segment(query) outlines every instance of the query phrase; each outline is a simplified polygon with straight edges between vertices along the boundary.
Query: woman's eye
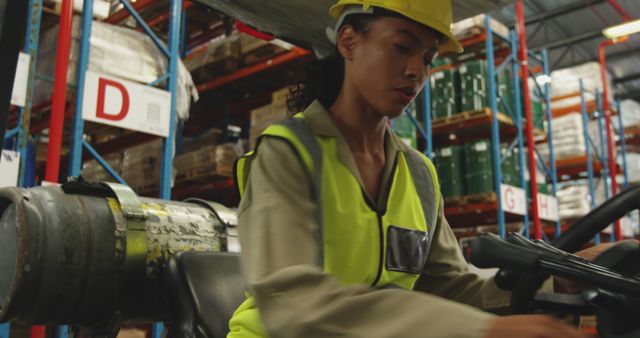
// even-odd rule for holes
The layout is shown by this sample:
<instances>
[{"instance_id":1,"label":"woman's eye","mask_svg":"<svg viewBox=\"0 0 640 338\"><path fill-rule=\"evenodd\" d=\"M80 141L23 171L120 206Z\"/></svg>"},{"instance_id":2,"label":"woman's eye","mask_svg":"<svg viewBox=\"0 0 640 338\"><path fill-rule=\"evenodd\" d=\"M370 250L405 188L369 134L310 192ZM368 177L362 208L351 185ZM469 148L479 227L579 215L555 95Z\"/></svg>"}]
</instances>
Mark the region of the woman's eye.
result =
<instances>
[{"instance_id":1,"label":"woman's eye","mask_svg":"<svg viewBox=\"0 0 640 338\"><path fill-rule=\"evenodd\" d=\"M399 44L394 44L395 48L401 53L408 53L410 50L410 48L406 46Z\"/></svg>"}]
</instances>

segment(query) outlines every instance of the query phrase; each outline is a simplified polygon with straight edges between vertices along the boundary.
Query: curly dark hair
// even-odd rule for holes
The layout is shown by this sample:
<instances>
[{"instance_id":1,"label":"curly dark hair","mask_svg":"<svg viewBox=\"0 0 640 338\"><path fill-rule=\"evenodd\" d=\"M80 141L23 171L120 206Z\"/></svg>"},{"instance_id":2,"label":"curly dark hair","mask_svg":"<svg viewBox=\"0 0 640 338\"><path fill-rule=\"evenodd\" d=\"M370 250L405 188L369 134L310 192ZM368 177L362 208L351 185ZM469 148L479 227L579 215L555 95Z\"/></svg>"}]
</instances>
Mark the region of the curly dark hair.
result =
<instances>
[{"instance_id":1,"label":"curly dark hair","mask_svg":"<svg viewBox=\"0 0 640 338\"><path fill-rule=\"evenodd\" d=\"M344 60L336 47L335 54L324 59L312 61L296 78L299 82L291 87L291 93L288 97L287 104L289 111L295 113L303 111L315 100L318 100L325 108L329 108L335 101L343 85L345 65ZM354 14L346 17L340 28L347 25L351 26L358 34L367 34L372 23L383 17L394 17L412 20L396 12L374 7L374 14ZM434 30L440 40L443 40L444 35Z\"/></svg>"}]
</instances>

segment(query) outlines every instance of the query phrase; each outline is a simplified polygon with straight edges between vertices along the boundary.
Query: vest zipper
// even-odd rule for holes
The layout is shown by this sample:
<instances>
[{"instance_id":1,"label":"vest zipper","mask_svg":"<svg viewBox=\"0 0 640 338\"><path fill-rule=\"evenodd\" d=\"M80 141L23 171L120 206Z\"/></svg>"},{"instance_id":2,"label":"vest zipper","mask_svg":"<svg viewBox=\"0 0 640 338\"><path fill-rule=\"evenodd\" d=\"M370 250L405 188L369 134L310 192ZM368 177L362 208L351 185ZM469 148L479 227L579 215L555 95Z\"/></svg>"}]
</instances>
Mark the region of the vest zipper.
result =
<instances>
[{"instance_id":1,"label":"vest zipper","mask_svg":"<svg viewBox=\"0 0 640 338\"><path fill-rule=\"evenodd\" d=\"M379 281L381 277L383 267L384 253L384 236L382 220L382 216L380 212L376 212L377 216L378 223L379 239L379 261L377 274L375 279L373 283L372 282L372 287L375 287L376 285Z\"/></svg>"}]
</instances>

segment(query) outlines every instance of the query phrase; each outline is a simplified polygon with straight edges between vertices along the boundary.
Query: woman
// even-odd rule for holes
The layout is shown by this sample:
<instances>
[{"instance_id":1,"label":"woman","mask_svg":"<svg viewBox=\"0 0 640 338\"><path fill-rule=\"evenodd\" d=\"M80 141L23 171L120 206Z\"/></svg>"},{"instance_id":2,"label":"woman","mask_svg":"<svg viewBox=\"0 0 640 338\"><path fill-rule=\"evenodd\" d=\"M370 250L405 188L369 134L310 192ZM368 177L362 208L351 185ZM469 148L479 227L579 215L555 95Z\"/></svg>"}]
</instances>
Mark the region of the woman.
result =
<instances>
[{"instance_id":1,"label":"woman","mask_svg":"<svg viewBox=\"0 0 640 338\"><path fill-rule=\"evenodd\" d=\"M454 236L445 218L435 170L428 159L404 144L387 127L389 119L398 116L424 86L431 62L439 52L460 52L461 48L451 34L451 0L340 0L330 11L339 23L328 34L337 47L337 59L329 69L321 69L298 92L293 101L305 111L280 125L270 127L260 139L255 153L239 161L237 169L238 184L243 197L239 211L239 231L243 250L242 260L251 295L239 308L230 322L230 338L265 337L515 337L582 337L577 331L544 316L497 317L481 310L508 303L509 294L498 289L492 280L483 280L469 273Z\"/></svg>"}]
</instances>

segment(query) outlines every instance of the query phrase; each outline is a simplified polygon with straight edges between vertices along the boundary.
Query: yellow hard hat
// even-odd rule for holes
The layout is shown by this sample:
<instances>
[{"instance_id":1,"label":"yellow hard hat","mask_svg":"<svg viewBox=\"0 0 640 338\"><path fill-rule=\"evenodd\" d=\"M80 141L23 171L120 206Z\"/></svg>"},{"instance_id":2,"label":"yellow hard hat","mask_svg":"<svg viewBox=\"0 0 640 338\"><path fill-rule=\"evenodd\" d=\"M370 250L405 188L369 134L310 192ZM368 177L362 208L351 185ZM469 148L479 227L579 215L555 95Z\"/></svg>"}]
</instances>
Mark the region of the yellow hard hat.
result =
<instances>
[{"instance_id":1,"label":"yellow hard hat","mask_svg":"<svg viewBox=\"0 0 640 338\"><path fill-rule=\"evenodd\" d=\"M447 38L439 47L439 53L446 53L451 52L460 53L464 50L453 35L451 28L452 22L452 11L451 0L340 0L330 8L330 15L339 20L346 6L351 6L358 5L362 6L363 12L369 12L370 7L377 7L398 13L406 17L433 29L443 34Z\"/></svg>"}]
</instances>

